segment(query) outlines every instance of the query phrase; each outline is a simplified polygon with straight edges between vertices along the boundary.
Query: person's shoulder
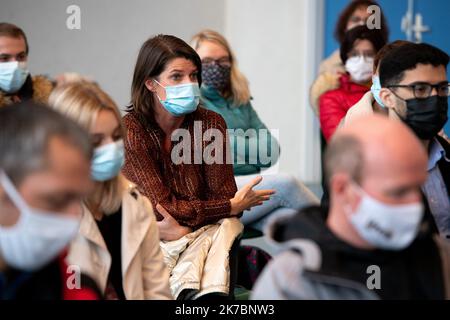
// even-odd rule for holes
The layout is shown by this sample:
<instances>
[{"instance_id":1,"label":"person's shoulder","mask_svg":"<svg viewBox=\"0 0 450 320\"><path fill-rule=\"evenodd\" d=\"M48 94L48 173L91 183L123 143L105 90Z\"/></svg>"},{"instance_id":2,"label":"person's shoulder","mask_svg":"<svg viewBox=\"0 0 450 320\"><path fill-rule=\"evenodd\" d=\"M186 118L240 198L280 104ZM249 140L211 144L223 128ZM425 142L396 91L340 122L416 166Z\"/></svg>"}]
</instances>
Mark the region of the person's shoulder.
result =
<instances>
[{"instance_id":1,"label":"person's shoulder","mask_svg":"<svg viewBox=\"0 0 450 320\"><path fill-rule=\"evenodd\" d=\"M133 122L137 121L137 115L135 111L129 111L123 116L123 120L125 123L125 121L129 122Z\"/></svg>"},{"instance_id":2,"label":"person's shoulder","mask_svg":"<svg viewBox=\"0 0 450 320\"><path fill-rule=\"evenodd\" d=\"M373 101L373 95L371 91L368 91L360 100L347 111L345 118L345 124L347 124L353 121L358 118L365 116L371 115L374 113L372 105Z\"/></svg>"},{"instance_id":3,"label":"person's shoulder","mask_svg":"<svg viewBox=\"0 0 450 320\"><path fill-rule=\"evenodd\" d=\"M33 100L40 103L48 103L48 101L49 97L55 86L54 82L49 78L47 76L41 75L31 76L32 81L33 95Z\"/></svg>"},{"instance_id":4,"label":"person's shoulder","mask_svg":"<svg viewBox=\"0 0 450 320\"><path fill-rule=\"evenodd\" d=\"M140 118L138 114L134 111L128 111L122 119L124 125L127 129L127 131L138 131L143 130L142 120Z\"/></svg>"},{"instance_id":5,"label":"person's shoulder","mask_svg":"<svg viewBox=\"0 0 450 320\"><path fill-rule=\"evenodd\" d=\"M195 115L195 120L199 120L204 121L208 123L212 123L212 124L216 123L220 125L225 125L225 121L223 117L218 113L214 111L205 108L201 106L196 110Z\"/></svg>"},{"instance_id":6,"label":"person's shoulder","mask_svg":"<svg viewBox=\"0 0 450 320\"><path fill-rule=\"evenodd\" d=\"M346 95L346 91L342 87L338 87L338 88L325 92L319 99L319 105L327 107L330 101L339 101L345 99Z\"/></svg>"},{"instance_id":7,"label":"person's shoulder","mask_svg":"<svg viewBox=\"0 0 450 320\"><path fill-rule=\"evenodd\" d=\"M140 224L144 224L144 221L148 221L150 223L155 222L154 210L151 203L149 199L140 192L136 184L135 184L123 177L122 180L124 191L122 202L123 204L123 208L132 209L128 212L126 214L135 221L139 221Z\"/></svg>"},{"instance_id":8,"label":"person's shoulder","mask_svg":"<svg viewBox=\"0 0 450 320\"><path fill-rule=\"evenodd\" d=\"M201 103L195 112L196 117L199 118L212 118L219 114L216 112L207 108L202 104Z\"/></svg>"}]
</instances>

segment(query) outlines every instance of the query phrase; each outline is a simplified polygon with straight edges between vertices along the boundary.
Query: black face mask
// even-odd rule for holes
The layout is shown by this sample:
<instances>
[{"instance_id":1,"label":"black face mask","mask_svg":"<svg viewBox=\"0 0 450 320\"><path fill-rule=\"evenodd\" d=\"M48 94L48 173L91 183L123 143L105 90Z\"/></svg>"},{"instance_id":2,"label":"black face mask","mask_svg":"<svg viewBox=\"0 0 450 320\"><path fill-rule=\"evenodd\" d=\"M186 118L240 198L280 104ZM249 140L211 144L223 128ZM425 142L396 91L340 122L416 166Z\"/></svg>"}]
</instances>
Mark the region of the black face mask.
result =
<instances>
[{"instance_id":1,"label":"black face mask","mask_svg":"<svg viewBox=\"0 0 450 320\"><path fill-rule=\"evenodd\" d=\"M406 118L404 121L416 134L421 140L431 140L443 127L447 121L448 103L448 97L442 97L435 95L437 96L431 96L425 99L414 99L406 100L407 108Z\"/></svg>"}]
</instances>

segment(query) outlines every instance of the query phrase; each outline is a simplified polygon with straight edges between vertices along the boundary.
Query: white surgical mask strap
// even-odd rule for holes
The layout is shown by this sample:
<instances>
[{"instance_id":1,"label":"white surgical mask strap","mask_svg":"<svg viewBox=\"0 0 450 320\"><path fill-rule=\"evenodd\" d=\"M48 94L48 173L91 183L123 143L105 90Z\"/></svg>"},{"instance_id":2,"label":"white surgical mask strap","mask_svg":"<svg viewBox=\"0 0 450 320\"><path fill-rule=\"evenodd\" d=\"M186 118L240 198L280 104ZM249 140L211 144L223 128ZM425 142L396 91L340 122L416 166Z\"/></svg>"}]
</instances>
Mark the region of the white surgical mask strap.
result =
<instances>
[{"instance_id":1,"label":"white surgical mask strap","mask_svg":"<svg viewBox=\"0 0 450 320\"><path fill-rule=\"evenodd\" d=\"M3 170L0 170L0 182L4 188L5 192L7 193L11 200L17 207L20 211L26 211L27 208L28 210L28 206L18 192L16 188Z\"/></svg>"},{"instance_id":2,"label":"white surgical mask strap","mask_svg":"<svg viewBox=\"0 0 450 320\"><path fill-rule=\"evenodd\" d=\"M152 80L155 82L161 87L165 89L166 89L164 86L155 79ZM163 101L156 92L155 93L157 97L160 101Z\"/></svg>"}]
</instances>

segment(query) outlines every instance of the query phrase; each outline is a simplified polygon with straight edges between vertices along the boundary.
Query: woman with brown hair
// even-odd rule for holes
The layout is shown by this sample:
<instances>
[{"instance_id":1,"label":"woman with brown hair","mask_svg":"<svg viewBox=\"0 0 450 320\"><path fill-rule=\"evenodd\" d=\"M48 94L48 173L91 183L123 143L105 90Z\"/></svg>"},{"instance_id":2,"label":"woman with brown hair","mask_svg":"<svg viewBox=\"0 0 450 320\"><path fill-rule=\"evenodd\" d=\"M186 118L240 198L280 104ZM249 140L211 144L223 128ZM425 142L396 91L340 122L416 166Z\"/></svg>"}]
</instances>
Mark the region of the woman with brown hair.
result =
<instances>
[{"instance_id":1,"label":"woman with brown hair","mask_svg":"<svg viewBox=\"0 0 450 320\"><path fill-rule=\"evenodd\" d=\"M173 217L182 228L165 238L162 231L162 240L176 240L196 229L224 218L237 217L242 211L268 200L273 190L251 190L263 179L259 176L238 191L234 180L232 163L228 156L229 146L225 122L219 114L199 107L201 76L201 60L195 51L181 39L167 35L158 35L146 41L141 48L135 68L132 85L132 102L124 119L128 131L125 142L126 158L123 171L126 177L138 185L142 193L148 197L159 212L158 220L162 220L162 215L169 218ZM207 151L215 144L222 146L208 156ZM188 138L179 140L178 133L186 133ZM180 152L184 160L180 162L175 161ZM187 144L188 150L179 148ZM211 134L215 136L204 139Z\"/></svg>"},{"instance_id":2,"label":"woman with brown hair","mask_svg":"<svg viewBox=\"0 0 450 320\"><path fill-rule=\"evenodd\" d=\"M338 88L327 92L321 96L319 100L320 110L320 124L322 133L328 143L341 121L345 116L348 110L362 98L370 89L372 82L374 60L377 53L386 44L381 30L375 29L370 30L365 26L358 26L347 32L340 48L340 55L341 59L345 64L346 73L342 75L339 80L340 84Z\"/></svg>"}]
</instances>

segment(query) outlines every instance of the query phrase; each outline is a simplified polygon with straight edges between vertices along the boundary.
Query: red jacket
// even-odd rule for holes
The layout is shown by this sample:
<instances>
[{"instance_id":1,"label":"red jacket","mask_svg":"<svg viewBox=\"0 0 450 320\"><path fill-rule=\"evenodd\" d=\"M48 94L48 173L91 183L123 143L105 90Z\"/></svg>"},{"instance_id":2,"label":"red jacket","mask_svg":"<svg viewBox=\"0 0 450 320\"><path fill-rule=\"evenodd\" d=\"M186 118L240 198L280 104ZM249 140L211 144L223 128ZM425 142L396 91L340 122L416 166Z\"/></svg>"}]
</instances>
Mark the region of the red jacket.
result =
<instances>
[{"instance_id":1,"label":"red jacket","mask_svg":"<svg viewBox=\"0 0 450 320\"><path fill-rule=\"evenodd\" d=\"M341 75L339 88L325 93L320 97L319 101L320 123L322 132L325 138L328 142L337 128L340 122L345 116L348 110L360 100L366 92L370 90L370 87L351 82L349 74Z\"/></svg>"}]
</instances>

